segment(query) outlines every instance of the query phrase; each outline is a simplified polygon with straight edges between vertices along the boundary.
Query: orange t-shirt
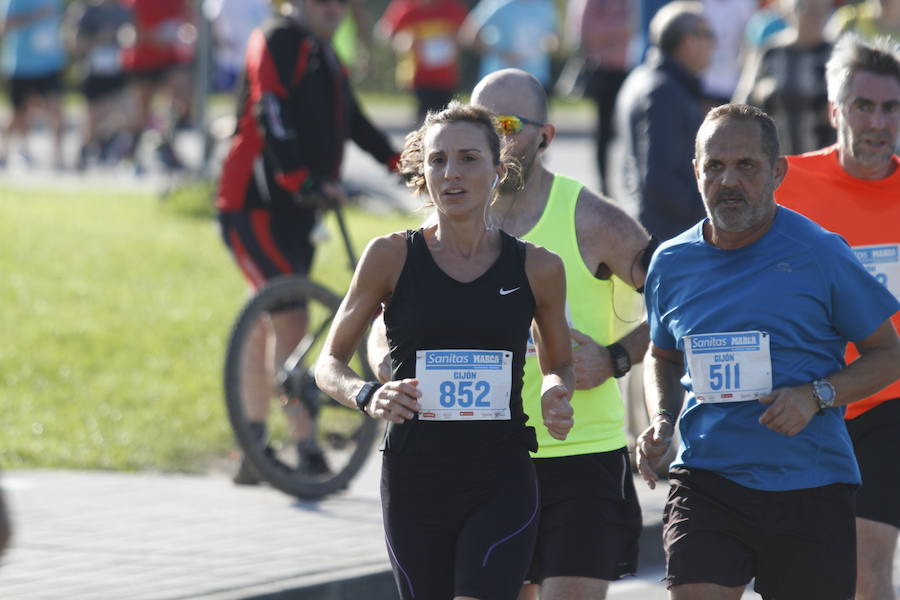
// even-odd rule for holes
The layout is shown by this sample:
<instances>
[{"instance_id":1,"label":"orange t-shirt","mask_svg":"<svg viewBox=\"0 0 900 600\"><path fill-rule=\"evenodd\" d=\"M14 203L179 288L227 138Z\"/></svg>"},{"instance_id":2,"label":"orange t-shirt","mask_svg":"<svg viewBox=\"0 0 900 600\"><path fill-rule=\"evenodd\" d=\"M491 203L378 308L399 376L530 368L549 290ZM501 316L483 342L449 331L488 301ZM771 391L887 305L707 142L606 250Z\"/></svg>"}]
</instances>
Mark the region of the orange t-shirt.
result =
<instances>
[{"instance_id":1,"label":"orange t-shirt","mask_svg":"<svg viewBox=\"0 0 900 600\"><path fill-rule=\"evenodd\" d=\"M869 271L882 281L900 300L900 156L892 156L896 169L889 177L878 180L862 180L849 175L839 163L837 145L798 156L788 156L789 168L785 179L774 195L778 203L803 214L825 228L842 236L854 249ZM867 399L848 405L845 417L851 419L887 400L900 397L900 380ZM848 364L858 356L855 346L849 344L845 358ZM891 317L895 328L900 332L900 310Z\"/></svg>"}]
</instances>

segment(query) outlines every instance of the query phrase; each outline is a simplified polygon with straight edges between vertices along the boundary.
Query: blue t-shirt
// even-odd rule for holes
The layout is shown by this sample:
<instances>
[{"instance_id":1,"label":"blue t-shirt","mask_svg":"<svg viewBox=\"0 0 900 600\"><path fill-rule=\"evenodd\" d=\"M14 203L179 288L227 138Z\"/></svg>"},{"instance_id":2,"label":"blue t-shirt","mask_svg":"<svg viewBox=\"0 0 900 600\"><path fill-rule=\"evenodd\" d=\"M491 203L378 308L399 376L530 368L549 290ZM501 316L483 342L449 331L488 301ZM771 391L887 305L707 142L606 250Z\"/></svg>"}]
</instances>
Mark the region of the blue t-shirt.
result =
<instances>
[{"instance_id":1,"label":"blue t-shirt","mask_svg":"<svg viewBox=\"0 0 900 600\"><path fill-rule=\"evenodd\" d=\"M795 212L779 206L770 230L756 242L735 250L721 250L703 240L703 222L663 244L655 254L650 265L645 292L652 341L657 347L685 352L684 335L756 331L767 332L770 342L772 388L800 385L842 370L845 343L868 337L900 307L896 299L860 264L845 241ZM683 384L689 394L679 425L682 441L674 465L710 470L747 487L768 491L812 488L839 482L858 484L861 478L843 419L844 408L828 409L823 416L815 416L798 435L791 437L771 430L757 421L768 406L756 401L700 403L694 395L692 377L713 377L706 373L691 373L686 364Z\"/></svg>"},{"instance_id":2,"label":"blue t-shirt","mask_svg":"<svg viewBox=\"0 0 900 600\"><path fill-rule=\"evenodd\" d=\"M2 71L6 76L31 78L44 76L61 71L65 67L66 57L61 34L63 10L62 0L0 0L0 19L5 21L37 12L39 18L8 30L3 39L2 52Z\"/></svg>"},{"instance_id":3,"label":"blue t-shirt","mask_svg":"<svg viewBox=\"0 0 900 600\"><path fill-rule=\"evenodd\" d=\"M489 49L480 62L480 78L503 68L519 68L533 75L546 87L550 84L551 71L550 55L543 42L548 37L557 34L557 18L554 3L550 0L482 0L471 12L469 18L477 29L481 30L481 38ZM514 54L519 61L508 62L503 54Z\"/></svg>"}]
</instances>

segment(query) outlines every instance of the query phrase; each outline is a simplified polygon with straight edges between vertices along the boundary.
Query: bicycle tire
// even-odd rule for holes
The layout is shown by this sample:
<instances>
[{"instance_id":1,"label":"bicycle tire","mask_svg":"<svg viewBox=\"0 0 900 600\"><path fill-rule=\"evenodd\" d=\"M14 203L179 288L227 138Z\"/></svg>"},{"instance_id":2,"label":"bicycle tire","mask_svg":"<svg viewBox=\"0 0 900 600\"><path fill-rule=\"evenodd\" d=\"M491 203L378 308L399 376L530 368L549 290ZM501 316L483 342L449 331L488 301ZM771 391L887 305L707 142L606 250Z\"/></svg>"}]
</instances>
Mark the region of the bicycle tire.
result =
<instances>
[{"instance_id":1,"label":"bicycle tire","mask_svg":"<svg viewBox=\"0 0 900 600\"><path fill-rule=\"evenodd\" d=\"M293 449L285 440L291 435L283 429L277 434L277 422L267 427L268 437L262 444L248 424L245 411L244 364L254 329L273 314L296 307L307 306L310 322L300 347L308 348L291 378L297 376L308 385L318 350L316 346L324 339L341 299L331 291L299 275L288 275L271 280L251 298L238 315L229 339L224 369L224 389L229 418L235 437L245 456L256 469L261 477L275 488L300 499L313 500L344 490L362 467L371 452L380 427L376 421L329 398L315 387L312 393L299 393L300 402L310 412L314 412L309 397L317 393L322 411L318 419L319 430L315 437L329 465L334 465L330 473L314 474L301 469L299 456L293 463L285 456ZM358 347L359 371L367 381L374 379L366 359L365 340ZM280 418L290 418L269 406L269 421ZM281 382L270 381L273 399L283 388ZM337 427L338 432L330 431L325 425Z\"/></svg>"}]
</instances>

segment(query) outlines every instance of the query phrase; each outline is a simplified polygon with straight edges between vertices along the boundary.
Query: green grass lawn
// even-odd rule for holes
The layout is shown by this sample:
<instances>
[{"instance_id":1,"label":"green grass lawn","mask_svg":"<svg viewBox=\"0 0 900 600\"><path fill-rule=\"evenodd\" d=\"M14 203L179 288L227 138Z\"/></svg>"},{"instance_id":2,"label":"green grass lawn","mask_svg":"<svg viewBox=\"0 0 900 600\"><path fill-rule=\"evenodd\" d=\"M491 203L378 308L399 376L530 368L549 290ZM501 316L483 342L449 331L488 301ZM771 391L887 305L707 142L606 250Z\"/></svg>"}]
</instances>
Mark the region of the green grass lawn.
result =
<instances>
[{"instance_id":1,"label":"green grass lawn","mask_svg":"<svg viewBox=\"0 0 900 600\"><path fill-rule=\"evenodd\" d=\"M247 295L246 286L220 240L215 220L187 216L163 205L150 193L72 192L9 189L0 185L0 422L4 436L0 448L0 467L14 468L156 469L166 471L201 471L234 448L222 400L221 371L225 342L234 316ZM348 215L359 250L371 236L413 225L417 218L375 216L353 209ZM328 273L327 284L340 294L349 278L336 236L320 248L314 273Z\"/></svg>"}]
</instances>

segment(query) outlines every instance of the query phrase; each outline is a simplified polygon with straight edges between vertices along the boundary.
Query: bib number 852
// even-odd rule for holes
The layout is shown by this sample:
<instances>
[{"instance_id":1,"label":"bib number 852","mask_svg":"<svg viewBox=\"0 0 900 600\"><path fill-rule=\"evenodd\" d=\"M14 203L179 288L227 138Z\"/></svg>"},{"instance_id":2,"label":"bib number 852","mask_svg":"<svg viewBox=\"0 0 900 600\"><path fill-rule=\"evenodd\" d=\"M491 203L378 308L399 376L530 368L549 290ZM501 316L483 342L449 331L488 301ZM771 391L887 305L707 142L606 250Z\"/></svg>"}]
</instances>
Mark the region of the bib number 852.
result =
<instances>
[{"instance_id":1,"label":"bib number 852","mask_svg":"<svg viewBox=\"0 0 900 600\"><path fill-rule=\"evenodd\" d=\"M709 372L710 386L711 390L716 391L723 389L740 389L740 363L725 363L727 364L714 363L709 366Z\"/></svg>"},{"instance_id":2,"label":"bib number 852","mask_svg":"<svg viewBox=\"0 0 900 600\"><path fill-rule=\"evenodd\" d=\"M490 391L490 384L485 381L461 381L458 385L452 381L443 381L439 386L440 394L439 400L442 407L450 408L457 406L464 408L475 407L490 408L490 403L486 398Z\"/></svg>"}]
</instances>

